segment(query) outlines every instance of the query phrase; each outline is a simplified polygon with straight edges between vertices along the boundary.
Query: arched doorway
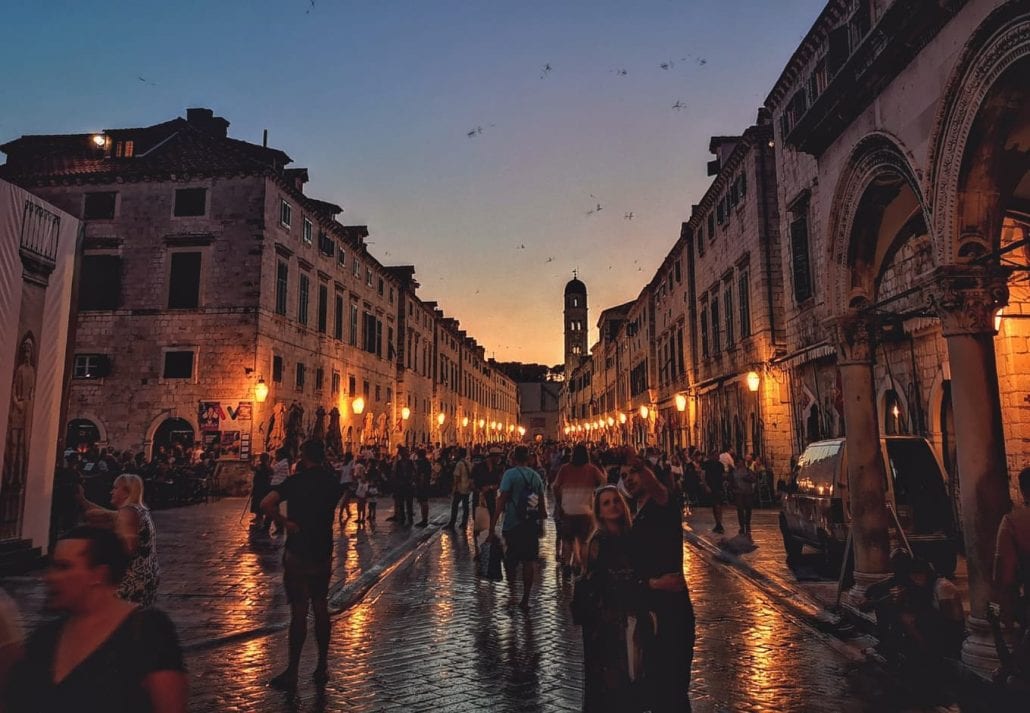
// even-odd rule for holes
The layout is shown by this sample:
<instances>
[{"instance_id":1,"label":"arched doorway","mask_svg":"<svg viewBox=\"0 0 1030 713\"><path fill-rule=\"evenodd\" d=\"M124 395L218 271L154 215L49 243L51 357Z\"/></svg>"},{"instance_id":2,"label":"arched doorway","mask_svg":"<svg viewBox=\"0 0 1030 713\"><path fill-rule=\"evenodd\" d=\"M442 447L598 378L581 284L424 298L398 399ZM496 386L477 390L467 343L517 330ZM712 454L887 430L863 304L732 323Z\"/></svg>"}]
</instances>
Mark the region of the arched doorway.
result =
<instances>
[{"instance_id":1,"label":"arched doorway","mask_svg":"<svg viewBox=\"0 0 1030 713\"><path fill-rule=\"evenodd\" d=\"M67 426L65 441L65 449L82 450L88 449L102 440L100 430L96 423L88 419L82 418L70 420Z\"/></svg>"},{"instance_id":2,"label":"arched doorway","mask_svg":"<svg viewBox=\"0 0 1030 713\"><path fill-rule=\"evenodd\" d=\"M152 449L152 454L156 455L162 452L171 453L178 445L188 452L194 442L194 429L188 421L180 418L167 418L159 425L153 436Z\"/></svg>"}]
</instances>

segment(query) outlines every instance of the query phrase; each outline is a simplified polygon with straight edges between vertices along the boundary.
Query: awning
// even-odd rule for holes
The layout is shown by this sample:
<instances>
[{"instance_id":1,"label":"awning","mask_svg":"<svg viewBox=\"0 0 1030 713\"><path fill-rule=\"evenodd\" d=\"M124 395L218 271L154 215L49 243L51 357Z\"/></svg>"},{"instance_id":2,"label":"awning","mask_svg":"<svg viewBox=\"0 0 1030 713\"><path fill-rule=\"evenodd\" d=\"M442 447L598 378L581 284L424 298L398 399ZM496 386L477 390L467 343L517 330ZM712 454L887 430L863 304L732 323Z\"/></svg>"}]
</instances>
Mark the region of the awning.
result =
<instances>
[{"instance_id":1,"label":"awning","mask_svg":"<svg viewBox=\"0 0 1030 713\"><path fill-rule=\"evenodd\" d=\"M773 364L787 368L792 368L819 359L829 356L833 356L837 353L835 347L828 343L823 343L809 346L779 359L773 360Z\"/></svg>"}]
</instances>

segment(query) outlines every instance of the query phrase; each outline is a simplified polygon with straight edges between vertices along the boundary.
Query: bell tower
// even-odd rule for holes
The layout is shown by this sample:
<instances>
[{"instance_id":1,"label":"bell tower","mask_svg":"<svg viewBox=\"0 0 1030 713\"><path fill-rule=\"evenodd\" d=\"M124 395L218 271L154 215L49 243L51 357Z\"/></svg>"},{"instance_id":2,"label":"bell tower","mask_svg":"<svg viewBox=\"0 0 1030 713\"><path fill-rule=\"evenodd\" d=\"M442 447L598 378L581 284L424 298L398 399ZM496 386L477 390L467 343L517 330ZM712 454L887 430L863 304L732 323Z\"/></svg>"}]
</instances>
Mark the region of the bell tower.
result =
<instances>
[{"instance_id":1,"label":"bell tower","mask_svg":"<svg viewBox=\"0 0 1030 713\"><path fill-rule=\"evenodd\" d=\"M579 280L575 270L572 279L567 283L564 290L564 311L565 363L566 375L570 375L574 367L582 357L587 356L587 290L585 284Z\"/></svg>"}]
</instances>

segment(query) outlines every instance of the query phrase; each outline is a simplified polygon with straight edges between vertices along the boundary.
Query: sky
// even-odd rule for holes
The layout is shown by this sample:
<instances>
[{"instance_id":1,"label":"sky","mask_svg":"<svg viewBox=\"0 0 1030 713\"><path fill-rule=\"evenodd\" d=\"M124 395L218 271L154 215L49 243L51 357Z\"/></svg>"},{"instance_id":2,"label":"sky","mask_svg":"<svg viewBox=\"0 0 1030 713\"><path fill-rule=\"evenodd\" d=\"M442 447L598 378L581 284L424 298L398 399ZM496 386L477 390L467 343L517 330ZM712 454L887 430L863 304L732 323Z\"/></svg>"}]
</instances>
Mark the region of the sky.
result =
<instances>
[{"instance_id":1,"label":"sky","mask_svg":"<svg viewBox=\"0 0 1030 713\"><path fill-rule=\"evenodd\" d=\"M740 133L749 126L783 67L824 5L824 0L548 0L410 0L177 0L173 2L82 0L6 0L0 60L6 75L0 86L0 144L24 134L72 133L155 124L202 105L230 121L230 136L260 144L263 133L311 175L306 194L344 206L341 223L369 225L369 251L384 264L415 264L422 300L434 300L496 359L555 364L563 361L562 295L574 269L587 286L591 345L601 310L636 298L679 236L680 226L711 181L705 169L711 135Z\"/></svg>"}]
</instances>

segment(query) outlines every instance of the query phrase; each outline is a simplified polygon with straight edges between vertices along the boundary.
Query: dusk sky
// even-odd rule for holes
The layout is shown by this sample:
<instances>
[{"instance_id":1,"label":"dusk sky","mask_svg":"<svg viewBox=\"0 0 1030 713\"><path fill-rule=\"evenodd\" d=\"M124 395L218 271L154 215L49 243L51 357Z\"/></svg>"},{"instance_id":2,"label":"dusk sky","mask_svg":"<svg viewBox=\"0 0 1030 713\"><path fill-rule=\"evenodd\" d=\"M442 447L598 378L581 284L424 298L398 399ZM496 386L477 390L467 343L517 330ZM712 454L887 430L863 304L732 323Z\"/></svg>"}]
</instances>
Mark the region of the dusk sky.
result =
<instances>
[{"instance_id":1,"label":"dusk sky","mask_svg":"<svg viewBox=\"0 0 1030 713\"><path fill-rule=\"evenodd\" d=\"M589 289L591 344L601 309L635 298L664 257L710 180L704 173L710 135L739 133L750 124L781 69L825 3L819 0L742 1L598 0L580 2L492 1L191 0L163 3L20 0L6 3L0 61L8 72L0 89L0 142L33 133L72 133L152 124L185 115L186 107L207 106L230 121L230 136L258 143L267 128L270 142L311 172L307 194L343 205L342 223L369 225L370 251L385 264L415 264L423 300L435 300L497 359L557 363L562 360L562 289L575 268Z\"/></svg>"}]
</instances>

